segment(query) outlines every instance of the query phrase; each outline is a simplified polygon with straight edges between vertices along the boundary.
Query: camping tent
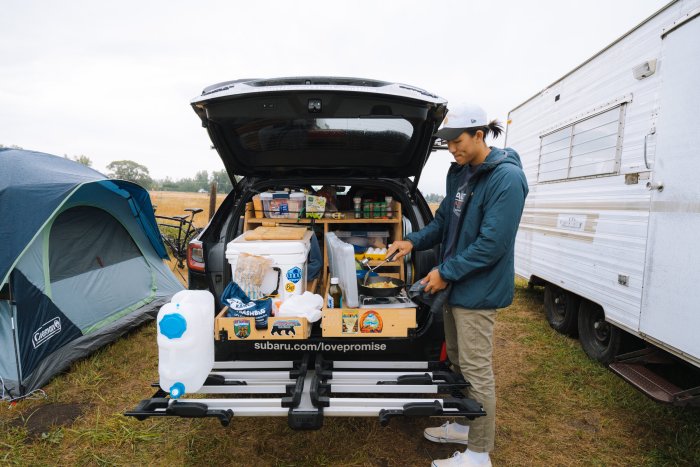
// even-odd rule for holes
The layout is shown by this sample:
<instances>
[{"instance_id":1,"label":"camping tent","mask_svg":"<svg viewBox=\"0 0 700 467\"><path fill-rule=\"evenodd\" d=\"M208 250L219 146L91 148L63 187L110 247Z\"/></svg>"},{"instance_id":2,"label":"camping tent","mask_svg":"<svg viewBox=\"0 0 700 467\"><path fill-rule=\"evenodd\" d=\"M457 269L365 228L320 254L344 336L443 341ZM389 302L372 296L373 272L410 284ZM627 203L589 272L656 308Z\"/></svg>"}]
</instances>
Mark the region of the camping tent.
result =
<instances>
[{"instance_id":1,"label":"camping tent","mask_svg":"<svg viewBox=\"0 0 700 467\"><path fill-rule=\"evenodd\" d=\"M42 386L57 372L154 316L160 306L182 287L162 260L167 254L160 238L148 193L138 185L125 181L108 179L98 172L70 160L38 152L0 148L0 374L5 391L16 396Z\"/></svg>"}]
</instances>

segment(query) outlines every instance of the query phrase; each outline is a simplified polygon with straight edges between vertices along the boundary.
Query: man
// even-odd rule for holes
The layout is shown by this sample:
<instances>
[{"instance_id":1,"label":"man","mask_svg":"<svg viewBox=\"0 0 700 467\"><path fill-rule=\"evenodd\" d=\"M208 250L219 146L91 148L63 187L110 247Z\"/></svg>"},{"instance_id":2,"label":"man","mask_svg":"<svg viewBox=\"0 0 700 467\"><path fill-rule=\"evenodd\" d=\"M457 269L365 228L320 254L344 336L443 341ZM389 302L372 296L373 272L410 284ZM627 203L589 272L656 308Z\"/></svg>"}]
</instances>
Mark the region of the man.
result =
<instances>
[{"instance_id":1,"label":"man","mask_svg":"<svg viewBox=\"0 0 700 467\"><path fill-rule=\"evenodd\" d=\"M510 148L500 149L487 146L485 140L490 134L496 139L502 132L502 126L495 120L489 122L483 109L474 105L465 105L451 109L436 136L446 141L455 161L451 166L446 177L446 196L436 212L434 220L421 230L407 235L405 240L394 242L387 252L399 251L398 259L414 249L423 251L441 243L441 261L422 281L426 292L436 293L451 284L448 302L443 314L448 358L455 370L459 370L470 384L467 396L481 403L487 415L463 425L448 422L438 428L425 428L424 436L433 442L468 444L466 452L456 452L450 459L434 460L432 466L491 466L489 452L494 448L495 426L495 385L492 364L492 340L496 309L511 305L514 293L514 242L528 188L518 154Z\"/></svg>"}]
</instances>

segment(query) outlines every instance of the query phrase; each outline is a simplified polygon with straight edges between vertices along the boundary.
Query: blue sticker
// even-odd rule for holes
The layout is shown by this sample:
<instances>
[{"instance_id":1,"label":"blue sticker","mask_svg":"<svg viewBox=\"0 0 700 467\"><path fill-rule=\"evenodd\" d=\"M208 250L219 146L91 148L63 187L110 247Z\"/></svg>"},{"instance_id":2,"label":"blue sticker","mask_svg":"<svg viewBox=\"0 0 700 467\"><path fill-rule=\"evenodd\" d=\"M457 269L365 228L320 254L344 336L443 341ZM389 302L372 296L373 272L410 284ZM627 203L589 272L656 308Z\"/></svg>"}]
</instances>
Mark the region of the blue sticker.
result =
<instances>
[{"instance_id":1,"label":"blue sticker","mask_svg":"<svg viewBox=\"0 0 700 467\"><path fill-rule=\"evenodd\" d=\"M286 275L287 279L291 282L296 283L300 281L302 277L302 272L301 268L295 266L287 271Z\"/></svg>"}]
</instances>

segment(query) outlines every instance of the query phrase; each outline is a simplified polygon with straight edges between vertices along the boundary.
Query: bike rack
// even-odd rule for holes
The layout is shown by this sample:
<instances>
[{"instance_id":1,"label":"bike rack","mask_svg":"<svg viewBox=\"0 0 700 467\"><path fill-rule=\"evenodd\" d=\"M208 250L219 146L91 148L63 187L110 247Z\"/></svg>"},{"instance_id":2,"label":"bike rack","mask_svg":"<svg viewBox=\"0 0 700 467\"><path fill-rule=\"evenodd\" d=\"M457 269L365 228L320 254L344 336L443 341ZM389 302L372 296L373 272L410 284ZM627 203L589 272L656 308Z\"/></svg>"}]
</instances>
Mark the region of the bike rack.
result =
<instances>
[{"instance_id":1,"label":"bike rack","mask_svg":"<svg viewBox=\"0 0 700 467\"><path fill-rule=\"evenodd\" d=\"M322 428L324 416L376 416L383 427L393 418L401 416L414 417L464 417L471 419L486 415L481 405L463 395L462 391L470 385L462 376L451 371L445 364L438 362L325 361L321 355L306 355L299 361L267 361L261 362L245 361L217 362L202 388L196 394L224 394L232 397L209 399L171 399L161 388L150 398L141 401L135 409L124 414L140 420L155 416L174 416L186 418L215 417L226 427L234 416L287 416L289 428L301 430ZM280 397L241 398L237 395L280 394ZM309 366L313 357L315 365Z\"/></svg>"}]
</instances>

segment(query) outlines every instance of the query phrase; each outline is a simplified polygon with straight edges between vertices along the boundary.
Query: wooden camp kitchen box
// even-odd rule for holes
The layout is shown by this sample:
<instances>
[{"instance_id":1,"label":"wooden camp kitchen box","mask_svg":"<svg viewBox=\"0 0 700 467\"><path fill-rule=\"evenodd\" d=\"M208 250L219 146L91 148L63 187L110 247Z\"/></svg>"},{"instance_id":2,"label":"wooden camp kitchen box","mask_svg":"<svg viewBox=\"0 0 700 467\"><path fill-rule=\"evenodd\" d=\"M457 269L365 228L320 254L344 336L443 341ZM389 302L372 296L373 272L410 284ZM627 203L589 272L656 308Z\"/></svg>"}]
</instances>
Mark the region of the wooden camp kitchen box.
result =
<instances>
[{"instance_id":1,"label":"wooden camp kitchen box","mask_svg":"<svg viewBox=\"0 0 700 467\"><path fill-rule=\"evenodd\" d=\"M416 309L411 307L407 308L332 308L322 307L322 337L367 337L371 338L386 337L408 337L409 329L417 328ZM327 286L324 297L328 292Z\"/></svg>"},{"instance_id":2,"label":"wooden camp kitchen box","mask_svg":"<svg viewBox=\"0 0 700 467\"><path fill-rule=\"evenodd\" d=\"M248 317L229 317L225 315L229 308L225 306L216 317L214 334L215 340L219 341L252 340L288 340L292 339L296 340L307 339L311 331L311 327L306 318L302 317L269 317L267 323L268 325L266 329L256 329L255 324L255 319Z\"/></svg>"}]
</instances>

